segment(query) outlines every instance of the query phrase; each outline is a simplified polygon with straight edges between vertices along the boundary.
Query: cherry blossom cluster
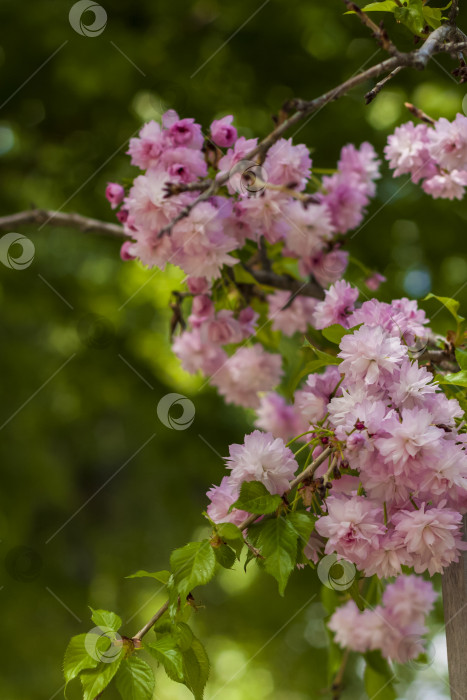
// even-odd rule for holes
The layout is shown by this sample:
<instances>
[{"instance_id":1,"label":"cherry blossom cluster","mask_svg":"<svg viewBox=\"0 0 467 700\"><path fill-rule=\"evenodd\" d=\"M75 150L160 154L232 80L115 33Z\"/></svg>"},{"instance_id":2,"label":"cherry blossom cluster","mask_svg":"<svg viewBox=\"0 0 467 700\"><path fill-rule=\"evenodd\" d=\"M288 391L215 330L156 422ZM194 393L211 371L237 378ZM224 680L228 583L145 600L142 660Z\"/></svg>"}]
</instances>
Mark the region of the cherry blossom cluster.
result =
<instances>
[{"instance_id":1,"label":"cherry blossom cluster","mask_svg":"<svg viewBox=\"0 0 467 700\"><path fill-rule=\"evenodd\" d=\"M462 421L463 412L457 400L447 398L426 368L418 365L416 358L428 334L426 315L413 300L401 299L388 304L372 299L356 307L358 292L345 282L338 282L327 291L324 300L315 305L314 320L322 328L339 323L344 331L337 356L341 363L309 376L303 387L296 391L292 405L275 391L261 396L256 419L257 430L246 436L243 444L231 445L226 465L230 474L208 492L210 503L208 513L213 521L240 523L248 514L230 508L238 498L241 484L246 481L261 481L271 493L284 495L300 466L286 442L292 435L305 442L313 460L327 447L333 447L332 455L299 491L304 503L317 515L315 530L305 550L305 556L316 564L328 554L352 563L362 576L384 579L401 576L408 569L433 576L457 560L467 544L462 541L462 514L467 512L467 438ZM420 654L420 642L409 645L407 639L419 639L426 632L422 619L433 603L432 589L414 577L402 577L384 593L382 608L360 613L353 602L336 612L331 623L339 642L360 651L378 648L388 657L402 661Z\"/></svg>"},{"instance_id":2,"label":"cherry blossom cluster","mask_svg":"<svg viewBox=\"0 0 467 700\"><path fill-rule=\"evenodd\" d=\"M201 371L210 377L211 382L228 401L246 407L255 408L259 406L258 392L271 390L279 384L282 373L282 355L267 353L260 344L246 346L244 342L254 334L258 315L252 307L245 307L236 316L232 310L224 309L216 312L212 299L205 292L194 296L191 315L188 320L192 328L175 338L173 346L174 353L180 358L183 369L191 373ZM205 279L188 281L191 290L206 292ZM238 345L233 354L229 356L223 346Z\"/></svg>"},{"instance_id":3,"label":"cherry blossom cluster","mask_svg":"<svg viewBox=\"0 0 467 700\"><path fill-rule=\"evenodd\" d=\"M410 121L396 128L394 134L389 136L385 154L390 166L394 171L394 176L410 173L413 183L422 182L423 190L435 198L462 199L467 185L467 118L461 114L457 114L456 118L451 122L445 118L441 118L432 125L420 124L415 125Z\"/></svg>"},{"instance_id":4,"label":"cherry blossom cluster","mask_svg":"<svg viewBox=\"0 0 467 700\"><path fill-rule=\"evenodd\" d=\"M343 147L336 173L323 178L321 188L311 198L303 193L310 183L312 164L308 148L303 144L293 145L291 139L280 139L269 150L262 164L245 159L259 141L238 136L230 115L211 123L209 136L204 138L200 126L191 118L180 119L172 109L163 115L161 125L153 121L144 125L137 138L131 138L129 152L131 163L144 172L135 178L127 194L121 184L108 184L106 195L117 215L131 241L125 243L122 250L123 259L139 258L145 265L163 268L169 262L179 266L190 276L214 279L220 276L223 265L232 266L237 261L232 252L243 247L247 239L257 242L262 237L271 244L282 242L284 255L298 259L301 274L313 275L323 287L340 278L347 265L347 255L336 238L359 225L363 219L365 208L375 192L375 181L379 176L379 162L371 145L366 142L358 149L351 145ZM208 175L208 164L219 177L228 177L223 193L199 204L173 227L170 235L158 235L197 195L196 191L184 191L168 196L167 184L189 185Z\"/></svg>"},{"instance_id":5,"label":"cherry blossom cluster","mask_svg":"<svg viewBox=\"0 0 467 700\"><path fill-rule=\"evenodd\" d=\"M353 600L349 601L334 612L329 621L328 626L335 634L335 640L342 646L354 651L363 653L373 650L380 650L385 658L402 663L415 659L425 652L423 636L428 632L424 619L432 609L437 596L431 583L413 575L398 577L395 582L387 585L382 597L382 605L367 609L361 612Z\"/></svg>"}]
</instances>

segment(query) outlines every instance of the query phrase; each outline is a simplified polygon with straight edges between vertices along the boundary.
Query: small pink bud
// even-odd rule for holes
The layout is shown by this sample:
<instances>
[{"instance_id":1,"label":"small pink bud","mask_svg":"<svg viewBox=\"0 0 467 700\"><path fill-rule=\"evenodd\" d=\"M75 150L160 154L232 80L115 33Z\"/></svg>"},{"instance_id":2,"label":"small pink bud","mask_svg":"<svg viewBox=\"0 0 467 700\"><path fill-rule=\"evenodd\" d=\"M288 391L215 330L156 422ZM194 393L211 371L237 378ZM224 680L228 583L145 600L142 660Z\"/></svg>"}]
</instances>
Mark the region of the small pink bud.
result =
<instances>
[{"instance_id":1,"label":"small pink bud","mask_svg":"<svg viewBox=\"0 0 467 700\"><path fill-rule=\"evenodd\" d=\"M123 261L133 260L136 256L132 255L130 251L131 245L132 247L132 242L130 241L125 241L122 245L120 251L120 256Z\"/></svg>"},{"instance_id":2,"label":"small pink bud","mask_svg":"<svg viewBox=\"0 0 467 700\"><path fill-rule=\"evenodd\" d=\"M215 144L221 147L231 147L237 139L237 132L236 128L232 126L233 116L229 115L221 119L213 121L210 128L212 138Z\"/></svg>"},{"instance_id":3,"label":"small pink bud","mask_svg":"<svg viewBox=\"0 0 467 700\"><path fill-rule=\"evenodd\" d=\"M125 191L122 185L115 183L108 183L106 188L105 195L111 205L112 209L115 209L123 200L125 195Z\"/></svg>"}]
</instances>

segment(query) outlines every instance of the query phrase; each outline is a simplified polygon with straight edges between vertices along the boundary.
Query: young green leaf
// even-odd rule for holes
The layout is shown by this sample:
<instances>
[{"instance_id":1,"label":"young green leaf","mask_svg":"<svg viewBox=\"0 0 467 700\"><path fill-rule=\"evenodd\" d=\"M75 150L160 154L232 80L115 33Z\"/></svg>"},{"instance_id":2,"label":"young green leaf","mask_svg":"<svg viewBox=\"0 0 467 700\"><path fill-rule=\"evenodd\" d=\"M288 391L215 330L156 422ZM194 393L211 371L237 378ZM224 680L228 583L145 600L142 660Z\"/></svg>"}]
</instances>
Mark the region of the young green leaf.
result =
<instances>
[{"instance_id":1,"label":"young green leaf","mask_svg":"<svg viewBox=\"0 0 467 700\"><path fill-rule=\"evenodd\" d=\"M223 567L227 569L231 569L234 564L236 560L236 556L233 549L227 545L222 543L220 546L213 548L216 559L219 564Z\"/></svg>"},{"instance_id":2,"label":"young green leaf","mask_svg":"<svg viewBox=\"0 0 467 700\"><path fill-rule=\"evenodd\" d=\"M181 651L185 651L191 647L194 637L193 633L191 629L187 624L183 622L179 622L176 626L174 631L174 635L177 643Z\"/></svg>"},{"instance_id":3,"label":"young green leaf","mask_svg":"<svg viewBox=\"0 0 467 700\"><path fill-rule=\"evenodd\" d=\"M206 684L209 676L210 667L209 660L203 645L197 638L193 638L192 646L183 654L184 682L194 695L195 700L203 700L204 690Z\"/></svg>"},{"instance_id":4,"label":"young green leaf","mask_svg":"<svg viewBox=\"0 0 467 700\"><path fill-rule=\"evenodd\" d=\"M94 700L105 689L116 674L123 658L124 653L123 647L117 659L110 663L101 662L95 669L81 671L80 678L83 689L83 700Z\"/></svg>"},{"instance_id":5,"label":"young green leaf","mask_svg":"<svg viewBox=\"0 0 467 700\"><path fill-rule=\"evenodd\" d=\"M396 695L390 679L374 670L370 665L367 665L365 669L364 678L365 688L369 698L378 697L378 700L396 700Z\"/></svg>"},{"instance_id":6,"label":"young green leaf","mask_svg":"<svg viewBox=\"0 0 467 700\"><path fill-rule=\"evenodd\" d=\"M221 523L217 528L217 533L219 537L231 546L234 550L238 559L240 559L240 555L244 545L244 538L242 532L235 524L226 522L227 523Z\"/></svg>"},{"instance_id":7,"label":"young green leaf","mask_svg":"<svg viewBox=\"0 0 467 700\"><path fill-rule=\"evenodd\" d=\"M465 387L467 387L467 370L463 369L460 372L443 375L437 375L436 380L441 384L447 384Z\"/></svg>"},{"instance_id":8,"label":"young green leaf","mask_svg":"<svg viewBox=\"0 0 467 700\"><path fill-rule=\"evenodd\" d=\"M314 529L316 518L312 514L304 510L302 511L295 511L288 514L287 519L293 528L298 538L298 551L300 555L304 548L308 543L311 534Z\"/></svg>"},{"instance_id":9,"label":"young green leaf","mask_svg":"<svg viewBox=\"0 0 467 700\"><path fill-rule=\"evenodd\" d=\"M171 567L173 572L175 586L182 600L186 597L191 590L197 586L208 583L214 575L216 559L210 542L207 539L200 542L192 542L185 546L174 551L170 558Z\"/></svg>"},{"instance_id":10,"label":"young green leaf","mask_svg":"<svg viewBox=\"0 0 467 700\"><path fill-rule=\"evenodd\" d=\"M86 647L86 642L87 634L81 634L71 638L65 653L63 665L63 669L65 680L67 684L72 680L78 676L80 672L86 669L94 668L98 665L99 661L90 656Z\"/></svg>"},{"instance_id":11,"label":"young green leaf","mask_svg":"<svg viewBox=\"0 0 467 700\"><path fill-rule=\"evenodd\" d=\"M260 481L252 481L248 482L243 482L240 491L239 499L230 507L246 511L253 514L266 514L273 513L281 504L283 499L278 495L272 495Z\"/></svg>"},{"instance_id":12,"label":"young green leaf","mask_svg":"<svg viewBox=\"0 0 467 700\"><path fill-rule=\"evenodd\" d=\"M272 575L278 582L280 595L284 595L285 588L289 577L296 564L297 552L297 533L291 522L282 516L265 521L262 525L258 540L258 546L262 554L265 558L264 564L266 571Z\"/></svg>"},{"instance_id":13,"label":"young green leaf","mask_svg":"<svg viewBox=\"0 0 467 700\"><path fill-rule=\"evenodd\" d=\"M423 12L423 0L405 0L403 7L397 7L394 11L394 16L397 21L403 24L416 35L423 35L424 30L426 23Z\"/></svg>"},{"instance_id":14,"label":"young green leaf","mask_svg":"<svg viewBox=\"0 0 467 700\"><path fill-rule=\"evenodd\" d=\"M182 653L178 645L177 640L173 635L165 635L156 641L145 645L145 647L164 667L169 678L178 682L183 682L184 675L183 672L183 660Z\"/></svg>"},{"instance_id":15,"label":"young green leaf","mask_svg":"<svg viewBox=\"0 0 467 700\"><path fill-rule=\"evenodd\" d=\"M459 326L463 321L465 321L464 317L460 316L458 312L460 304L458 300L449 297L437 296L431 293L430 293L422 300L425 301L431 299L435 299L439 301L452 315L455 319Z\"/></svg>"},{"instance_id":16,"label":"young green leaf","mask_svg":"<svg viewBox=\"0 0 467 700\"><path fill-rule=\"evenodd\" d=\"M461 370L467 370L467 350L465 349L456 348L455 353L456 359L458 363Z\"/></svg>"},{"instance_id":17,"label":"young green leaf","mask_svg":"<svg viewBox=\"0 0 467 700\"><path fill-rule=\"evenodd\" d=\"M423 15L426 22L432 29L438 28L441 24L442 16L442 12L441 8L432 8L425 6L423 8Z\"/></svg>"},{"instance_id":18,"label":"young green leaf","mask_svg":"<svg viewBox=\"0 0 467 700\"><path fill-rule=\"evenodd\" d=\"M396 0L384 0L381 2L373 2L361 8L363 11L368 12L376 11L389 12L393 13L394 9L398 7ZM345 14L351 13L355 12L351 11Z\"/></svg>"},{"instance_id":19,"label":"young green leaf","mask_svg":"<svg viewBox=\"0 0 467 700\"><path fill-rule=\"evenodd\" d=\"M131 578L148 577L153 578L162 583L167 584L171 575L169 571L164 570L152 573L144 570L139 570L133 574L126 576L126 578Z\"/></svg>"},{"instance_id":20,"label":"young green leaf","mask_svg":"<svg viewBox=\"0 0 467 700\"><path fill-rule=\"evenodd\" d=\"M136 656L131 656L123 661L120 666L116 675L116 686L123 700L152 700L154 692L155 684L154 674L150 666L144 661Z\"/></svg>"},{"instance_id":21,"label":"young green leaf","mask_svg":"<svg viewBox=\"0 0 467 700\"><path fill-rule=\"evenodd\" d=\"M118 631L122 624L122 621L120 617L114 613L109 611L99 609L95 610L91 608L92 613L91 618L94 623L99 627L103 628L110 628L111 630Z\"/></svg>"},{"instance_id":22,"label":"young green leaf","mask_svg":"<svg viewBox=\"0 0 467 700\"><path fill-rule=\"evenodd\" d=\"M305 342L302 347L311 349L317 357L316 363L318 360L321 362L321 366L335 365L339 365L342 361L342 359L333 355L324 352L312 345L308 339L305 339Z\"/></svg>"},{"instance_id":23,"label":"young green leaf","mask_svg":"<svg viewBox=\"0 0 467 700\"><path fill-rule=\"evenodd\" d=\"M387 660L383 658L381 652L378 650L374 650L365 653L364 656L366 663L375 671L386 678L386 680L391 680L393 675L393 674Z\"/></svg>"},{"instance_id":24,"label":"young green leaf","mask_svg":"<svg viewBox=\"0 0 467 700\"><path fill-rule=\"evenodd\" d=\"M339 345L343 337L353 333L363 324L359 324L349 329L339 324L334 324L322 330L322 334L326 339L335 344Z\"/></svg>"}]
</instances>

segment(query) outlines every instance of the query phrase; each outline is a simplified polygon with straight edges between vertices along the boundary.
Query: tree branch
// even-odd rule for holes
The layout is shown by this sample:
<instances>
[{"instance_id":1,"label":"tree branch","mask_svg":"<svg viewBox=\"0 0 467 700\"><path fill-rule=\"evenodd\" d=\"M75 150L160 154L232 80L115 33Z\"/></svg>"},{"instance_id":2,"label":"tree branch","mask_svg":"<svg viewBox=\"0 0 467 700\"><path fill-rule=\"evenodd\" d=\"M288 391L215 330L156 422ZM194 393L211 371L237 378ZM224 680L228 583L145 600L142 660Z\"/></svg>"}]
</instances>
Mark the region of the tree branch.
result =
<instances>
[{"instance_id":1,"label":"tree branch","mask_svg":"<svg viewBox=\"0 0 467 700\"><path fill-rule=\"evenodd\" d=\"M321 286L314 282L303 282L287 276L282 276L267 270L256 270L243 263L242 265L245 270L260 284L282 290L289 291L294 294L311 297L319 299L324 299L324 291Z\"/></svg>"},{"instance_id":2,"label":"tree branch","mask_svg":"<svg viewBox=\"0 0 467 700\"><path fill-rule=\"evenodd\" d=\"M394 49L394 55L364 71L355 75L335 88L310 101L299 99L292 99L283 106L282 114L292 114L285 119L251 151L244 156L243 160L251 160L256 157L261 163L272 145L289 129L297 124L304 118L320 110L327 104L341 97L355 87L370 79L375 78L384 73L390 73L400 67L411 67L422 71L434 54L446 51L444 42L451 41L463 41L465 37L461 31L451 24L444 24L432 32L427 38L421 48L409 53L402 53ZM218 192L221 187L226 184L231 174L227 172L213 180L210 186L188 205L166 226L159 233L159 237L170 234L175 224L189 215L194 208L200 203L207 200Z\"/></svg>"},{"instance_id":3,"label":"tree branch","mask_svg":"<svg viewBox=\"0 0 467 700\"><path fill-rule=\"evenodd\" d=\"M367 105L371 103L387 83L401 71L404 69L404 66L399 66L377 83L370 91L365 94L365 101Z\"/></svg>"},{"instance_id":4,"label":"tree branch","mask_svg":"<svg viewBox=\"0 0 467 700\"><path fill-rule=\"evenodd\" d=\"M53 226L61 226L74 228L86 233L92 231L102 235L127 238L122 226L72 213L65 213L39 209L34 209L0 217L0 230L13 230L18 226L29 224L39 224Z\"/></svg>"},{"instance_id":5,"label":"tree branch","mask_svg":"<svg viewBox=\"0 0 467 700\"><path fill-rule=\"evenodd\" d=\"M164 604L155 614L132 639L133 641L137 641L142 639L143 637L162 616L167 610L169 605L168 599Z\"/></svg>"}]
</instances>

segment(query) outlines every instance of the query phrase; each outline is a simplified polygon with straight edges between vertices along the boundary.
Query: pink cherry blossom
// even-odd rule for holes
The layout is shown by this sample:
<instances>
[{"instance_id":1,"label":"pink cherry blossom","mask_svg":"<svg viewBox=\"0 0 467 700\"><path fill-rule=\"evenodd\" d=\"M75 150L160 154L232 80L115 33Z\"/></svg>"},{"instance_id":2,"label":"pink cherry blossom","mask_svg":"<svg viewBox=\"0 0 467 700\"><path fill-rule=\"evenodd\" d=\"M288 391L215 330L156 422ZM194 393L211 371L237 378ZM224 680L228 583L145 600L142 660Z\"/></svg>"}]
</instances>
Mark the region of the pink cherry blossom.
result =
<instances>
[{"instance_id":1,"label":"pink cherry blossom","mask_svg":"<svg viewBox=\"0 0 467 700\"><path fill-rule=\"evenodd\" d=\"M460 513L443 507L430 508L424 502L418 510L401 510L392 516L396 531L402 538L407 551L412 557L414 570L418 573L428 570L432 577L436 572L441 573L450 563L458 561L460 552L467 549L467 543L463 542L461 530L462 517Z\"/></svg>"},{"instance_id":2,"label":"pink cherry blossom","mask_svg":"<svg viewBox=\"0 0 467 700\"><path fill-rule=\"evenodd\" d=\"M232 482L230 478L226 476L222 480L219 486L214 486L208 490L207 495L210 501L211 501L207 508L207 514L215 523L230 522L239 525L247 518L249 514L243 510L234 509L229 513L230 506L238 499L239 493L239 487Z\"/></svg>"},{"instance_id":3,"label":"pink cherry blossom","mask_svg":"<svg viewBox=\"0 0 467 700\"><path fill-rule=\"evenodd\" d=\"M298 295L294 297L290 292L277 290L274 294L268 295L267 300L269 304L268 316L272 323L272 329L276 331L281 331L286 335L291 336L297 332L305 333L313 318L313 313L318 300Z\"/></svg>"},{"instance_id":4,"label":"pink cherry blossom","mask_svg":"<svg viewBox=\"0 0 467 700\"><path fill-rule=\"evenodd\" d=\"M298 465L291 450L285 446L284 442L279 438L274 438L272 434L256 430L245 437L244 445L237 444L231 445L229 449L230 455L227 459L227 468L231 470L230 480L233 485L238 485L245 481L261 481L271 493L283 494L288 488L289 482L293 477Z\"/></svg>"},{"instance_id":5,"label":"pink cherry blossom","mask_svg":"<svg viewBox=\"0 0 467 700\"><path fill-rule=\"evenodd\" d=\"M349 328L348 319L354 309L354 304L358 297L359 293L358 289L352 288L350 284L343 280L337 282L333 285L325 293L325 299L317 304L315 310L313 317L314 326L318 329L322 329L334 324L340 324L345 328Z\"/></svg>"},{"instance_id":6,"label":"pink cherry blossom","mask_svg":"<svg viewBox=\"0 0 467 700\"><path fill-rule=\"evenodd\" d=\"M454 170L448 173L442 173L425 180L422 186L424 191L428 194L432 195L434 199L441 198L450 199L450 200L463 198L467 184L467 171L463 170Z\"/></svg>"},{"instance_id":7,"label":"pink cherry blossom","mask_svg":"<svg viewBox=\"0 0 467 700\"><path fill-rule=\"evenodd\" d=\"M276 388L280 381L282 373L282 355L268 353L258 343L250 347L240 347L212 377L211 383L218 388L219 392L228 401L245 407L258 408L260 404L258 393L270 391Z\"/></svg>"},{"instance_id":8,"label":"pink cherry blossom","mask_svg":"<svg viewBox=\"0 0 467 700\"><path fill-rule=\"evenodd\" d=\"M286 441L301 434L307 430L307 424L303 419L303 415L296 410L296 407L287 404L284 397L276 393L272 392L265 395L260 398L260 405L257 411L257 418L254 425L263 430L271 433L274 437L278 437Z\"/></svg>"},{"instance_id":9,"label":"pink cherry blossom","mask_svg":"<svg viewBox=\"0 0 467 700\"><path fill-rule=\"evenodd\" d=\"M383 514L380 506L361 496L348 497L341 495L337 496L329 496L326 501L329 514L318 519L315 527L317 532L323 537L328 538L325 550L326 554L334 552L363 568L366 560L373 549L378 549L380 536L384 534Z\"/></svg>"},{"instance_id":10,"label":"pink cherry blossom","mask_svg":"<svg viewBox=\"0 0 467 700\"><path fill-rule=\"evenodd\" d=\"M113 210L123 201L125 194L124 187L117 183L108 183L106 188L105 195L107 199L110 203Z\"/></svg>"},{"instance_id":11,"label":"pink cherry blossom","mask_svg":"<svg viewBox=\"0 0 467 700\"><path fill-rule=\"evenodd\" d=\"M279 139L269 150L264 163L264 168L267 174L268 182L279 185L283 185L293 187L299 190L303 190L311 174L311 161L308 148L303 144L293 145L291 138L287 139Z\"/></svg>"},{"instance_id":12,"label":"pink cherry blossom","mask_svg":"<svg viewBox=\"0 0 467 700\"><path fill-rule=\"evenodd\" d=\"M384 380L387 375L392 375L397 369L397 364L407 354L407 350L397 338L390 336L379 327L372 327L363 326L352 334L346 335L341 339L339 355L343 360L340 366L341 372L347 374L354 379L360 379L368 385L377 384Z\"/></svg>"},{"instance_id":13,"label":"pink cherry blossom","mask_svg":"<svg viewBox=\"0 0 467 700\"><path fill-rule=\"evenodd\" d=\"M231 147L237 139L237 132L236 128L232 126L233 118L232 114L218 120L214 120L211 125L210 130L212 139L216 145L225 148Z\"/></svg>"}]
</instances>

